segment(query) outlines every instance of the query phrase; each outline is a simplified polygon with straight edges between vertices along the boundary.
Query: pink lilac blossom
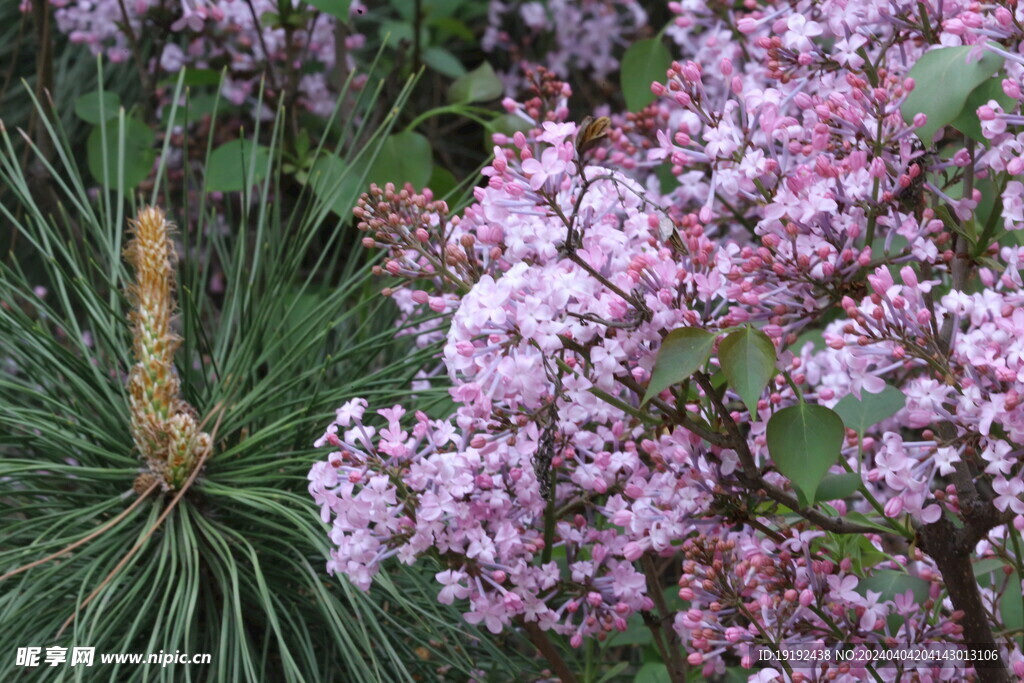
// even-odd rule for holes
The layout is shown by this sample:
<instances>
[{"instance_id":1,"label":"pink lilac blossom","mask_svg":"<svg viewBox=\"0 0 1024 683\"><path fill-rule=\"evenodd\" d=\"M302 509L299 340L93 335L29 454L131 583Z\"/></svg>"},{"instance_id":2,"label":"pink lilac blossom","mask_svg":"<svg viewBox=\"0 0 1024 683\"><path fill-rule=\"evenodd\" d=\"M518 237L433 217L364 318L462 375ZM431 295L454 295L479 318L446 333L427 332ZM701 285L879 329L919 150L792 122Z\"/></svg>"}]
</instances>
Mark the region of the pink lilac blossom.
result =
<instances>
[{"instance_id":1,"label":"pink lilac blossom","mask_svg":"<svg viewBox=\"0 0 1024 683\"><path fill-rule=\"evenodd\" d=\"M501 75L509 95L516 95L529 83L522 75L523 70L539 63L564 79L576 74L596 79L606 79L618 69L619 57L647 23L647 14L639 0L549 0L545 2L516 0L491 0L488 10L488 25L480 43L485 52L507 55L514 67Z\"/></svg>"},{"instance_id":2,"label":"pink lilac blossom","mask_svg":"<svg viewBox=\"0 0 1024 683\"><path fill-rule=\"evenodd\" d=\"M527 622L565 636L576 647L587 637L609 638L636 612L662 612L650 590L654 562L673 564L683 607L669 616L688 663L706 676L724 673L727 661L755 668L754 647L771 643L950 644L975 636L944 575L949 563L931 529L947 529L980 558L1011 557L1009 535L1024 527L1020 477L1024 452L1024 319L1019 269L1024 247L993 241L977 249L977 276L965 287L966 242L948 225L982 216L980 181L967 200L950 197L953 185L991 179L1003 199L989 225L1021 229L1020 188L1008 169L1023 155L1017 133L1024 59L1001 46L1024 38L1016 8L945 2L923 41L918 11L935 13L930 4L838 3L778 3L727 16L746 41L731 39L716 3L669 3L677 17L672 35L688 53L652 89L659 99L642 113L615 117L605 145L583 155L570 141L566 87L546 74L531 100L505 105L534 124L532 132L500 139L473 204L458 217L428 192L373 187L356 209L366 246L388 250L380 270L401 280L388 291L409 315L425 309L447 316L445 330L424 330L424 344L438 339L456 410L442 420L389 408L365 423L350 404L320 439L333 450L310 474L310 492L330 521L335 548L328 566L365 589L389 556L410 563L428 552L444 561L439 599L466 605L466 619L495 632ZM946 160L928 153L899 109L915 85L906 73L930 44L1004 51L1003 89L1014 105L978 109L989 142ZM776 504L800 508L767 448L766 425L774 413L801 400L833 408L848 395L866 401L889 386L899 389L905 405L861 434L849 428L834 473L859 472L859 492L788 516ZM760 327L776 349L778 374L749 411L731 389L714 387L717 352L685 393L668 390L641 404L663 337L680 326L719 332L750 324ZM826 680L964 680L963 663L947 662L885 668L825 667ZM1000 639L1001 658L1016 676L1024 676L1024 657L1011 639ZM886 594L871 577L904 576L913 589ZM978 593L999 627L1001 584ZM738 438L692 418L696 414L737 426ZM839 548L852 529L860 545L853 555ZM786 674L762 669L751 681ZM676 184L655 173L667 164Z\"/></svg>"},{"instance_id":3,"label":"pink lilac blossom","mask_svg":"<svg viewBox=\"0 0 1024 683\"><path fill-rule=\"evenodd\" d=\"M93 54L104 54L113 62L131 60L129 37L123 29L126 20L134 36L165 34L162 53L146 65L149 70L164 76L172 76L185 67L219 69L226 66L227 72L222 94L234 105L253 104L259 92L260 76L265 66L282 72L303 67L295 85L295 95L302 106L321 116L330 115L336 100L326 79L341 54L346 61L348 71L355 67L350 53L363 45L364 37L357 33L344 37L344 50L337 43L336 19L309 9L299 29L288 31L267 19L279 13L279 3L274 0L184 0L170 5L174 18L167 27L164 3L153 0L132 0L122 3L117 0L54 0L56 25L72 42L87 45ZM286 87L269 79L268 88ZM361 5L354 2L351 9L354 15ZM306 6L294 4L296 14Z\"/></svg>"}]
</instances>

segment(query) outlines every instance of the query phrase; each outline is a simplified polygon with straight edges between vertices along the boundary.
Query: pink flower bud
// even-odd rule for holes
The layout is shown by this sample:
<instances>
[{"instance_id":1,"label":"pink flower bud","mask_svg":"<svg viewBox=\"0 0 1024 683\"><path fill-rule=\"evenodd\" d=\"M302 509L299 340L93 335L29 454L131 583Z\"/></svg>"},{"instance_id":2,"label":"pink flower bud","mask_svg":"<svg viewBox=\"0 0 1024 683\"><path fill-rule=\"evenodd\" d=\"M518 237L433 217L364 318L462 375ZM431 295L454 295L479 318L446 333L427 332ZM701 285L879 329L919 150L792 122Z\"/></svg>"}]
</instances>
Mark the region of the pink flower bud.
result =
<instances>
[{"instance_id":1,"label":"pink flower bud","mask_svg":"<svg viewBox=\"0 0 1024 683\"><path fill-rule=\"evenodd\" d=\"M902 498L898 497L891 498L884 506L884 512L887 517L892 518L898 517L903 510L904 504Z\"/></svg>"},{"instance_id":2,"label":"pink flower bud","mask_svg":"<svg viewBox=\"0 0 1024 683\"><path fill-rule=\"evenodd\" d=\"M1019 85L1011 79L1003 79L1002 84L1002 89L1007 96L1013 99L1021 99L1021 91Z\"/></svg>"},{"instance_id":3,"label":"pink flower bud","mask_svg":"<svg viewBox=\"0 0 1024 683\"><path fill-rule=\"evenodd\" d=\"M623 557L630 562L638 560L643 555L644 551L640 544L634 541L631 541L624 546L623 551Z\"/></svg>"},{"instance_id":4,"label":"pink flower bud","mask_svg":"<svg viewBox=\"0 0 1024 683\"><path fill-rule=\"evenodd\" d=\"M887 172L884 161L879 157L875 157L872 161L870 167L870 175L874 178L883 178L886 176Z\"/></svg>"},{"instance_id":5,"label":"pink flower bud","mask_svg":"<svg viewBox=\"0 0 1024 683\"><path fill-rule=\"evenodd\" d=\"M753 33L757 29L759 22L753 18L747 17L743 17L737 21L736 26L740 33L747 34Z\"/></svg>"}]
</instances>

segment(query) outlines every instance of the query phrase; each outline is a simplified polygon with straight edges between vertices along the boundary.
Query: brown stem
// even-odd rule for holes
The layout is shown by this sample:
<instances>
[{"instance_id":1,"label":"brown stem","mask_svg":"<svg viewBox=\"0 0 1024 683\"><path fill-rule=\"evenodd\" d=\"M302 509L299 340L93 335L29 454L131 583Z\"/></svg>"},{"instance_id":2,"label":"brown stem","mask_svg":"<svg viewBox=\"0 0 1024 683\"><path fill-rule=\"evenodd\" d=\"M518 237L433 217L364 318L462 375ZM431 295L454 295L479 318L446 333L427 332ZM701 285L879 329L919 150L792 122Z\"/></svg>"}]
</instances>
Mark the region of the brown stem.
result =
<instances>
[{"instance_id":1,"label":"brown stem","mask_svg":"<svg viewBox=\"0 0 1024 683\"><path fill-rule=\"evenodd\" d=\"M943 518L937 522L920 527L918 534L920 546L935 562L941 573L945 587L956 610L962 611L964 616L959 623L963 628L963 641L971 651L978 652L975 667L978 680L984 683L1000 683L1010 680L1009 674L1001 658L995 661L986 661L984 652L998 649L990 626L973 571L971 556L972 548L956 548L953 540L958 536L957 531L947 519Z\"/></svg>"},{"instance_id":2,"label":"brown stem","mask_svg":"<svg viewBox=\"0 0 1024 683\"><path fill-rule=\"evenodd\" d=\"M687 679L686 665L682 657L682 647L677 634L671 626L666 626L671 618L672 613L668 608L664 599L663 590L659 580L657 570L651 557L646 554L641 557L641 562L646 579L648 593L655 604L656 614L647 624L655 638L656 642L663 642L662 647L664 651L662 655L667 668L670 680L674 683L685 683Z\"/></svg>"},{"instance_id":3,"label":"brown stem","mask_svg":"<svg viewBox=\"0 0 1024 683\"><path fill-rule=\"evenodd\" d=\"M271 56L264 38L261 23L254 6L251 0L246 0L246 4L250 12L256 32L258 40L264 55L264 59L266 66L266 74L272 88L280 94L280 89L277 82Z\"/></svg>"},{"instance_id":4,"label":"brown stem","mask_svg":"<svg viewBox=\"0 0 1024 683\"><path fill-rule=\"evenodd\" d=\"M155 110L156 102L156 93L155 82L151 78L146 66L146 61L144 57L135 32L132 26L124 0L118 0L120 10L123 21L123 31L129 44L140 80L147 95L146 102L146 110L147 118Z\"/></svg>"},{"instance_id":5,"label":"brown stem","mask_svg":"<svg viewBox=\"0 0 1024 683\"><path fill-rule=\"evenodd\" d=\"M579 679L568 666L544 630L540 629L536 623L522 620L521 623L527 635L530 640L551 666L555 674L560 678L562 683L579 683Z\"/></svg>"},{"instance_id":6,"label":"brown stem","mask_svg":"<svg viewBox=\"0 0 1024 683\"><path fill-rule=\"evenodd\" d=\"M413 73L420 71L421 57L421 34L423 19L422 0L414 0L413 35L413 45L412 68Z\"/></svg>"}]
</instances>

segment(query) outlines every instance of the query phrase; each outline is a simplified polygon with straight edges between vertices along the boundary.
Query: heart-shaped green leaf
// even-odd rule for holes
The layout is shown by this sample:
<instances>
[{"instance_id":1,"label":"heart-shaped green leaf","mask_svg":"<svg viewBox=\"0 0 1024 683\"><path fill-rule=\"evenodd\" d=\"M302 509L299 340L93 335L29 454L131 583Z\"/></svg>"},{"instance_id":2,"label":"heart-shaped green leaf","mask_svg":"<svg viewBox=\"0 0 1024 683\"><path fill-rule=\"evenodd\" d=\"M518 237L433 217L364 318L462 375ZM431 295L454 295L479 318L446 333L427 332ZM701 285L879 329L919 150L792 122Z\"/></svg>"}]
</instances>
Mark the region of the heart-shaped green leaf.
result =
<instances>
[{"instance_id":1,"label":"heart-shaped green leaf","mask_svg":"<svg viewBox=\"0 0 1024 683\"><path fill-rule=\"evenodd\" d=\"M1014 101L1005 94L1002 87L1002 79L997 77L988 79L974 90L968 97L961 112L951 123L955 128L978 142L987 144L987 140L983 136L977 110L981 106L986 104L991 100L996 100L1005 110L1009 111Z\"/></svg>"},{"instance_id":2,"label":"heart-shaped green leaf","mask_svg":"<svg viewBox=\"0 0 1024 683\"><path fill-rule=\"evenodd\" d=\"M653 101L655 97L651 90L651 84L656 81L660 82L666 80L666 71L671 66L672 60L670 52L658 38L638 40L632 44L623 56L620 72L620 82L624 98L629 110L635 112L641 110Z\"/></svg>"},{"instance_id":3,"label":"heart-shaped green leaf","mask_svg":"<svg viewBox=\"0 0 1024 683\"><path fill-rule=\"evenodd\" d=\"M872 571L871 575L861 579L856 590L864 596L869 590L881 594L879 601L891 601L896 595L901 595L910 589L916 602L923 603L929 598L929 585L924 579L895 570L882 569ZM904 622L904 618L894 613L886 617L889 627L893 633L897 632ZM1020 603L1019 597L1017 602L1018 608Z\"/></svg>"},{"instance_id":4,"label":"heart-shaped green leaf","mask_svg":"<svg viewBox=\"0 0 1024 683\"><path fill-rule=\"evenodd\" d=\"M669 386L684 381L707 362L711 354L716 335L700 328L686 327L676 329L666 335L658 351L650 382L641 403L645 403Z\"/></svg>"},{"instance_id":5,"label":"heart-shaped green leaf","mask_svg":"<svg viewBox=\"0 0 1024 683\"><path fill-rule=\"evenodd\" d=\"M915 81L915 87L903 103L901 111L905 120L911 122L917 113L927 114L927 123L914 131L926 145L930 145L935 134L940 128L953 122L963 111L971 93L990 78L1003 64L1004 58L984 50L980 58L967 61L975 46L960 46L933 49L922 56L908 73Z\"/></svg>"},{"instance_id":6,"label":"heart-shaped green leaf","mask_svg":"<svg viewBox=\"0 0 1024 683\"><path fill-rule=\"evenodd\" d=\"M752 327L745 327L730 334L724 338L719 346L719 358L724 372L732 389L738 393L752 415L756 415L758 400L771 378L775 373L776 354L774 345L765 333Z\"/></svg>"},{"instance_id":7,"label":"heart-shaped green leaf","mask_svg":"<svg viewBox=\"0 0 1024 683\"><path fill-rule=\"evenodd\" d=\"M774 414L768 422L766 435L769 452L778 470L793 482L803 494L809 504L815 502L818 487L832 465L837 462L845 434L845 429L841 418L833 411L825 407L801 402L797 405L782 409Z\"/></svg>"},{"instance_id":8,"label":"heart-shaped green leaf","mask_svg":"<svg viewBox=\"0 0 1024 683\"><path fill-rule=\"evenodd\" d=\"M422 59L429 66L443 75L453 78L461 77L467 73L465 68L456 56L449 51L437 46L431 46L423 51Z\"/></svg>"},{"instance_id":9,"label":"heart-shaped green leaf","mask_svg":"<svg viewBox=\"0 0 1024 683\"><path fill-rule=\"evenodd\" d=\"M402 187L407 181L417 189L421 189L427 185L433 172L433 160L431 147L427 138L417 132L405 131L388 137L383 143L379 153L369 173L368 180L382 187L388 182L394 183L396 187Z\"/></svg>"},{"instance_id":10,"label":"heart-shaped green leaf","mask_svg":"<svg viewBox=\"0 0 1024 683\"><path fill-rule=\"evenodd\" d=\"M887 385L882 392L875 394L862 391L862 397L859 401L853 394L849 394L839 401L833 409L841 418L846 426L855 430L862 436L868 428L890 417L900 410L905 404L905 397L898 389Z\"/></svg>"},{"instance_id":11,"label":"heart-shaped green leaf","mask_svg":"<svg viewBox=\"0 0 1024 683\"><path fill-rule=\"evenodd\" d=\"M340 158L332 154L324 154L314 161L307 178L312 192L329 206L334 213L345 219L352 215L352 210L361 192L365 187L364 180L368 165L365 159L360 159L348 165Z\"/></svg>"},{"instance_id":12,"label":"heart-shaped green leaf","mask_svg":"<svg viewBox=\"0 0 1024 683\"><path fill-rule=\"evenodd\" d=\"M135 187L148 177L152 169L156 151L153 147L155 137L153 131L143 123L133 118L125 118L122 130L117 119L112 119L95 127L90 134L86 146L88 167L94 178L106 187L117 190L128 190ZM123 148L121 137L123 131Z\"/></svg>"},{"instance_id":13,"label":"heart-shaped green leaf","mask_svg":"<svg viewBox=\"0 0 1024 683\"><path fill-rule=\"evenodd\" d=\"M459 77L450 87L448 93L448 100L453 103L463 103L484 102L496 99L504 93L504 86L488 62L484 62L478 67Z\"/></svg>"},{"instance_id":14,"label":"heart-shaped green leaf","mask_svg":"<svg viewBox=\"0 0 1024 683\"><path fill-rule=\"evenodd\" d=\"M817 488L816 497L817 501L829 501L847 498L858 490L862 482L861 476L856 473L843 473L839 474L828 474L822 479Z\"/></svg>"},{"instance_id":15,"label":"heart-shaped green leaf","mask_svg":"<svg viewBox=\"0 0 1024 683\"><path fill-rule=\"evenodd\" d=\"M320 11L344 22L348 22L351 0L306 0L308 4Z\"/></svg>"},{"instance_id":16,"label":"heart-shaped green leaf","mask_svg":"<svg viewBox=\"0 0 1024 683\"><path fill-rule=\"evenodd\" d=\"M86 122L97 125L104 121L108 121L118 115L118 110L121 105L119 96L113 92L96 90L85 94L77 98L74 104L74 110L77 116Z\"/></svg>"},{"instance_id":17,"label":"heart-shaped green leaf","mask_svg":"<svg viewBox=\"0 0 1024 683\"><path fill-rule=\"evenodd\" d=\"M513 114L506 113L499 116L484 124L484 145L485 149L492 149L494 145L493 135L499 133L507 136L511 139L517 131L527 132L531 129L531 125L521 118Z\"/></svg>"},{"instance_id":18,"label":"heart-shaped green leaf","mask_svg":"<svg viewBox=\"0 0 1024 683\"><path fill-rule=\"evenodd\" d=\"M270 150L249 140L237 139L224 144L212 151L206 164L205 182L206 190L210 192L225 192L240 191L252 186L266 177L270 156Z\"/></svg>"}]
</instances>

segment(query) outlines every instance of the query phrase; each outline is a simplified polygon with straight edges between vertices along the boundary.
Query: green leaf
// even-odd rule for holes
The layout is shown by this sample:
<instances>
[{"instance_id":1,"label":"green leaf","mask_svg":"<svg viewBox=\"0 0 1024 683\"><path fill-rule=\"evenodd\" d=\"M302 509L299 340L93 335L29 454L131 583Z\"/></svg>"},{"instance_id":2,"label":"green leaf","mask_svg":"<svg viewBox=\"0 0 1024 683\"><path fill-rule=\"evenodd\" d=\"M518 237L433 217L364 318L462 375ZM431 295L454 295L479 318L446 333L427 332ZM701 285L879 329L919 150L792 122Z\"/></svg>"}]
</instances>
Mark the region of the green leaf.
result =
<instances>
[{"instance_id":1,"label":"green leaf","mask_svg":"<svg viewBox=\"0 0 1024 683\"><path fill-rule=\"evenodd\" d=\"M205 177L205 187L207 192L224 192L241 191L265 178L270 156L270 150L251 141L239 139L224 144L212 151L207 162Z\"/></svg>"},{"instance_id":2,"label":"green leaf","mask_svg":"<svg viewBox=\"0 0 1024 683\"><path fill-rule=\"evenodd\" d=\"M736 666L726 668L726 674L725 683L748 683L749 679L749 671L740 667L734 667Z\"/></svg>"},{"instance_id":3,"label":"green leaf","mask_svg":"<svg viewBox=\"0 0 1024 683\"><path fill-rule=\"evenodd\" d=\"M840 562L844 559L849 559L852 563L853 571L859 574L863 573L864 567L871 568L886 559L886 555L873 546L866 536L857 534L843 534L827 533L825 538L821 542L823 548L827 549L836 563Z\"/></svg>"},{"instance_id":4,"label":"green leaf","mask_svg":"<svg viewBox=\"0 0 1024 683\"><path fill-rule=\"evenodd\" d=\"M157 153L153 146L155 138L153 131L143 123L133 118L125 118L123 132L124 137L123 155L119 154L121 129L115 119L95 127L90 134L86 146L88 167L94 178L108 188L125 191L134 188L149 176ZM119 161L123 162L123 184L119 178ZM106 172L104 172L104 158L106 162Z\"/></svg>"},{"instance_id":5,"label":"green leaf","mask_svg":"<svg viewBox=\"0 0 1024 683\"><path fill-rule=\"evenodd\" d=\"M630 46L623 57L620 72L620 81L623 95L629 110L635 112L642 109L654 101L655 97L650 88L652 82L665 80L666 72L671 65L672 60L670 52L658 38L638 40Z\"/></svg>"},{"instance_id":6,"label":"green leaf","mask_svg":"<svg viewBox=\"0 0 1024 683\"><path fill-rule=\"evenodd\" d=\"M990 577L985 576L994 572L998 572L997 576L1002 576L1002 570L1004 566L1009 566L1007 562L998 558L987 558L976 561L972 565L974 576L978 578L979 585L986 587L990 584Z\"/></svg>"},{"instance_id":7,"label":"green leaf","mask_svg":"<svg viewBox=\"0 0 1024 683\"><path fill-rule=\"evenodd\" d=\"M1004 568L1013 566L1000 558L986 558L973 563L973 572L980 586L1002 592L999 602L999 613L1002 626L1009 630L1018 630L1024 628L1024 607L1021 590L1020 577L1017 572L1013 572L1008 575L1004 573Z\"/></svg>"},{"instance_id":8,"label":"green leaf","mask_svg":"<svg viewBox=\"0 0 1024 683\"><path fill-rule=\"evenodd\" d=\"M182 126L199 121L203 116L218 113L223 114L236 108L215 94L202 94L188 97L187 105L183 104L177 105L173 122L169 125L173 127ZM169 115L171 109L170 105L165 105L163 111L165 115Z\"/></svg>"},{"instance_id":9,"label":"green leaf","mask_svg":"<svg viewBox=\"0 0 1024 683\"><path fill-rule=\"evenodd\" d=\"M428 47L422 54L423 61L434 70L446 76L453 78L457 78L466 74L466 70L457 57L447 50L439 47Z\"/></svg>"},{"instance_id":10,"label":"green leaf","mask_svg":"<svg viewBox=\"0 0 1024 683\"><path fill-rule=\"evenodd\" d=\"M444 198L452 191L457 188L458 182L451 172L439 165L435 165L431 177L427 184L437 198Z\"/></svg>"},{"instance_id":11,"label":"green leaf","mask_svg":"<svg viewBox=\"0 0 1024 683\"><path fill-rule=\"evenodd\" d=\"M85 94L77 98L74 105L75 114L84 121L96 125L116 117L121 104L119 96L112 92L96 90Z\"/></svg>"},{"instance_id":12,"label":"green leaf","mask_svg":"<svg viewBox=\"0 0 1024 683\"><path fill-rule=\"evenodd\" d=\"M793 482L811 503L817 500L816 493L819 485L831 466L837 462L845 434L843 422L836 413L825 407L801 402L797 405L780 410L773 415L768 423L766 435L769 452L779 471Z\"/></svg>"},{"instance_id":13,"label":"green leaf","mask_svg":"<svg viewBox=\"0 0 1024 683\"><path fill-rule=\"evenodd\" d=\"M982 132L976 109L994 99L1001 104L1004 110L1009 111L1014 101L1005 94L1002 87L1002 79L997 77L989 79L973 90L968 97L961 112L951 123L956 129L980 143L989 144Z\"/></svg>"},{"instance_id":14,"label":"green leaf","mask_svg":"<svg viewBox=\"0 0 1024 683\"><path fill-rule=\"evenodd\" d=\"M423 12L425 16L429 18L438 17L450 17L462 7L466 2L466 0L425 0L423 3Z\"/></svg>"},{"instance_id":15,"label":"green leaf","mask_svg":"<svg viewBox=\"0 0 1024 683\"><path fill-rule=\"evenodd\" d=\"M447 35L469 43L475 39L474 33L464 21L450 17L429 18L428 23L436 29L439 40Z\"/></svg>"},{"instance_id":16,"label":"green leaf","mask_svg":"<svg viewBox=\"0 0 1024 683\"><path fill-rule=\"evenodd\" d=\"M857 589L861 594L865 594L869 590L881 593L881 600L891 600L897 595L901 595L908 590L912 591L916 601L922 603L929 598L929 583L923 579L895 570L882 569L873 572L870 576L860 579Z\"/></svg>"},{"instance_id":17,"label":"green leaf","mask_svg":"<svg viewBox=\"0 0 1024 683\"><path fill-rule=\"evenodd\" d=\"M855 430L862 436L868 428L896 414L905 404L905 396L897 388L887 385L882 392L875 395L862 390L862 397L859 401L853 394L849 394L839 401L834 408L835 412L840 416L846 426Z\"/></svg>"},{"instance_id":18,"label":"green leaf","mask_svg":"<svg viewBox=\"0 0 1024 683\"><path fill-rule=\"evenodd\" d=\"M494 144L492 136L497 133L503 134L511 138L515 132L521 131L525 133L529 131L531 127L525 120L513 114L506 113L499 116L489 122L484 126L485 130L484 135L484 148L490 150Z\"/></svg>"},{"instance_id":19,"label":"green leaf","mask_svg":"<svg viewBox=\"0 0 1024 683\"><path fill-rule=\"evenodd\" d=\"M184 78L184 85L193 87L210 86L220 86L222 75L219 70L190 67L186 67L186 72Z\"/></svg>"},{"instance_id":20,"label":"green leaf","mask_svg":"<svg viewBox=\"0 0 1024 683\"><path fill-rule=\"evenodd\" d=\"M664 339L658 351L650 381L642 401L642 405L671 385L684 381L707 362L711 354L716 335L700 328L686 327L673 330Z\"/></svg>"},{"instance_id":21,"label":"green leaf","mask_svg":"<svg viewBox=\"0 0 1024 683\"><path fill-rule=\"evenodd\" d=\"M998 188L990 176L983 178L975 178L974 189L981 193L981 198L974 212L975 223L979 226L986 226L994 211L998 214L1001 213L1002 203ZM961 199L963 195L963 181L961 180L945 188L945 193L953 199ZM949 220L953 220L951 215Z\"/></svg>"},{"instance_id":22,"label":"green leaf","mask_svg":"<svg viewBox=\"0 0 1024 683\"><path fill-rule=\"evenodd\" d=\"M382 22L378 34L381 41L386 43L389 48L398 49L403 42L411 44L413 42L414 28L411 19L406 21L397 21L391 20ZM426 26L422 26L420 31L421 45L426 45L429 41L429 32Z\"/></svg>"},{"instance_id":23,"label":"green leaf","mask_svg":"<svg viewBox=\"0 0 1024 683\"><path fill-rule=\"evenodd\" d=\"M972 246L976 244L978 240L978 235L976 229L975 221L971 220L962 223L957 219L953 217L952 213L946 205L939 205L934 207L935 213L943 222L947 229L963 236L969 241Z\"/></svg>"},{"instance_id":24,"label":"green leaf","mask_svg":"<svg viewBox=\"0 0 1024 683\"><path fill-rule=\"evenodd\" d=\"M654 640L650 629L644 624L642 619L639 614L634 613L627 621L627 629L622 632L615 631L606 642L606 646L614 647L629 646L641 646L649 644Z\"/></svg>"},{"instance_id":25,"label":"green leaf","mask_svg":"<svg viewBox=\"0 0 1024 683\"><path fill-rule=\"evenodd\" d=\"M902 595L908 590L912 591L915 601L920 604L925 602L929 597L929 583L922 579L896 570L873 570L871 575L861 579L856 590L864 596L868 590L881 593L880 601L890 601L897 595ZM892 633L896 633L904 622L904 618L896 614L890 614L887 618L888 625Z\"/></svg>"},{"instance_id":26,"label":"green leaf","mask_svg":"<svg viewBox=\"0 0 1024 683\"><path fill-rule=\"evenodd\" d=\"M665 163L658 166L654 169L654 174L658 179L660 186L660 190L663 195L667 195L680 186L679 178L672 173L672 164Z\"/></svg>"},{"instance_id":27,"label":"green leaf","mask_svg":"<svg viewBox=\"0 0 1024 683\"><path fill-rule=\"evenodd\" d=\"M963 110L972 92L986 81L1002 66L1004 59L986 50L980 59L967 63L968 54L976 48L970 46L936 48L924 54L910 70L909 76L915 79L915 88L906 99L901 108L904 120L911 122L917 113L927 114L927 123L914 131L926 146L930 145L935 134L940 128L956 120Z\"/></svg>"},{"instance_id":28,"label":"green leaf","mask_svg":"<svg viewBox=\"0 0 1024 683\"><path fill-rule=\"evenodd\" d=\"M448 100L452 103L465 103L484 102L496 99L504 93L504 86L488 62L483 62L480 66L460 77L450 86L448 93Z\"/></svg>"},{"instance_id":29,"label":"green leaf","mask_svg":"<svg viewBox=\"0 0 1024 683\"><path fill-rule=\"evenodd\" d=\"M1008 583L999 603L1000 609L1000 614L1004 628L1011 630L1019 630L1024 628L1024 603L1022 603L1022 595L1020 575L1014 571L1007 579Z\"/></svg>"},{"instance_id":30,"label":"green leaf","mask_svg":"<svg viewBox=\"0 0 1024 683\"><path fill-rule=\"evenodd\" d=\"M311 190L317 197L328 205L335 214L343 218L349 218L362 189L366 166L366 161L358 161L347 167L345 161L333 155L325 155L320 157L313 163L308 176Z\"/></svg>"},{"instance_id":31,"label":"green leaf","mask_svg":"<svg viewBox=\"0 0 1024 683\"><path fill-rule=\"evenodd\" d=\"M633 683L670 683L671 679L666 664L659 662L649 662L643 665L636 675Z\"/></svg>"},{"instance_id":32,"label":"green leaf","mask_svg":"<svg viewBox=\"0 0 1024 683\"><path fill-rule=\"evenodd\" d=\"M817 501L828 501L847 498L858 490L862 482L861 476L856 473L844 473L840 474L828 474L821 481L818 486L816 497Z\"/></svg>"},{"instance_id":33,"label":"green leaf","mask_svg":"<svg viewBox=\"0 0 1024 683\"><path fill-rule=\"evenodd\" d=\"M873 527L874 528L881 532L890 533L893 531L890 527L872 520L864 514L857 512L848 512L844 517L847 521L856 523L860 525Z\"/></svg>"},{"instance_id":34,"label":"green leaf","mask_svg":"<svg viewBox=\"0 0 1024 683\"><path fill-rule=\"evenodd\" d=\"M408 131L389 136L383 143L378 156L370 171L368 180L383 187L385 183L391 182L401 188L407 181L419 190L426 186L433 172L433 159L430 144L426 137L416 132Z\"/></svg>"},{"instance_id":35,"label":"green leaf","mask_svg":"<svg viewBox=\"0 0 1024 683\"><path fill-rule=\"evenodd\" d=\"M723 339L719 347L719 357L723 371L728 379L730 387L738 393L752 415L757 414L757 402L775 371L776 356L774 345L765 333L752 327L745 327L730 334Z\"/></svg>"},{"instance_id":36,"label":"green leaf","mask_svg":"<svg viewBox=\"0 0 1024 683\"><path fill-rule=\"evenodd\" d=\"M630 666L630 662L622 661L616 664L606 671L596 683L608 683L615 680L619 674L620 674Z\"/></svg>"},{"instance_id":37,"label":"green leaf","mask_svg":"<svg viewBox=\"0 0 1024 683\"><path fill-rule=\"evenodd\" d=\"M351 0L305 0L309 5L322 12L338 19L344 22L348 22Z\"/></svg>"}]
</instances>

